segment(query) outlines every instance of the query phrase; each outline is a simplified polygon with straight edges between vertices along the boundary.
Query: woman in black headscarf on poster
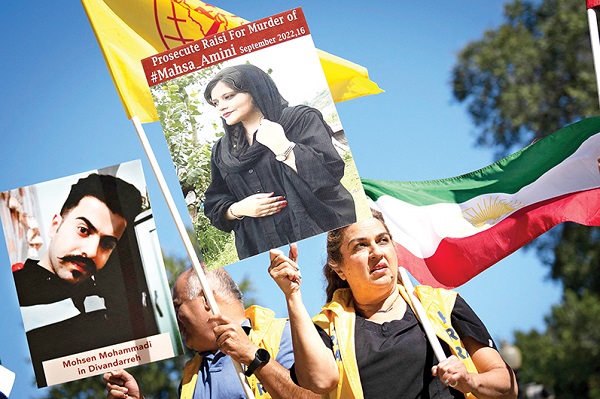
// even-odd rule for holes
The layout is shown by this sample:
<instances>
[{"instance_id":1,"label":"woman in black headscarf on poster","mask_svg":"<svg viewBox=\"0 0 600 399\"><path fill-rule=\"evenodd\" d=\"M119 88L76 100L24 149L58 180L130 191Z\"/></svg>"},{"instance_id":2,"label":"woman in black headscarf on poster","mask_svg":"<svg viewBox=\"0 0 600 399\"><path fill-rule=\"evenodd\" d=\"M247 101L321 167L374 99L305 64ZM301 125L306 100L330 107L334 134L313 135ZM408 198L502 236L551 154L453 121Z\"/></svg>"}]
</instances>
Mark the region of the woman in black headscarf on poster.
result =
<instances>
[{"instance_id":1,"label":"woman in black headscarf on poster","mask_svg":"<svg viewBox=\"0 0 600 399\"><path fill-rule=\"evenodd\" d=\"M344 174L344 162L332 144L332 132L319 111L305 105L289 106L269 75L256 66L245 64L222 69L208 84L204 93L205 99L216 108L223 120L225 135L214 144L211 160L211 183L205 193L204 213L215 227L226 232L234 231L237 253L241 259L317 234L355 222L356 218L353 198L340 181Z\"/></svg>"}]
</instances>

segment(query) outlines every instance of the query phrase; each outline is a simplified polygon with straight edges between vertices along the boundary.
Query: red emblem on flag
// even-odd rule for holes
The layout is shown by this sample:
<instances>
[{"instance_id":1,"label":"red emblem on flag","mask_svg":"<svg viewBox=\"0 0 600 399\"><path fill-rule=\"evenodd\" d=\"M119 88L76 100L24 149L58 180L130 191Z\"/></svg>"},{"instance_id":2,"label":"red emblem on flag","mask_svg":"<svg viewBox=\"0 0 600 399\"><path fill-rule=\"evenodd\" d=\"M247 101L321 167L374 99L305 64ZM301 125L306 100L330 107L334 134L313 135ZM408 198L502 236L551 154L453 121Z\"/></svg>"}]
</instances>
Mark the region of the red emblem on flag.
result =
<instances>
[{"instance_id":1,"label":"red emblem on flag","mask_svg":"<svg viewBox=\"0 0 600 399\"><path fill-rule=\"evenodd\" d=\"M158 3L164 3L164 0L154 0L154 11L156 27L165 48L170 49L183 45L228 28L230 18L234 16L223 13L222 11L207 4L196 6L191 5L185 0L170 0L170 10L162 9Z\"/></svg>"}]
</instances>

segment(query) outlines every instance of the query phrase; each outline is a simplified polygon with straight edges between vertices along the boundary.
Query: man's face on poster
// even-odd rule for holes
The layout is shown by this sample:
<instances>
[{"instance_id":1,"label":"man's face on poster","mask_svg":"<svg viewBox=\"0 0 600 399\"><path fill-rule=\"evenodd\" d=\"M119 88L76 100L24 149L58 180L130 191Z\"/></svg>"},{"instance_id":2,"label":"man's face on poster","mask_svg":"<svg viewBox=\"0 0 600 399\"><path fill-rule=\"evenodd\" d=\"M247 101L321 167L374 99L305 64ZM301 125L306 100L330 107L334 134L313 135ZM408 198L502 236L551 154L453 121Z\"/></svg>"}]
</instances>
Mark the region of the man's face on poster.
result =
<instances>
[{"instance_id":1,"label":"man's face on poster","mask_svg":"<svg viewBox=\"0 0 600 399\"><path fill-rule=\"evenodd\" d=\"M61 216L57 214L53 218L49 234L51 239L48 250L48 258L51 270L62 279L73 284L82 282L88 279L97 271L103 268L126 227L126 220L121 216L112 212L105 203L92 196L86 196L73 208Z\"/></svg>"}]
</instances>

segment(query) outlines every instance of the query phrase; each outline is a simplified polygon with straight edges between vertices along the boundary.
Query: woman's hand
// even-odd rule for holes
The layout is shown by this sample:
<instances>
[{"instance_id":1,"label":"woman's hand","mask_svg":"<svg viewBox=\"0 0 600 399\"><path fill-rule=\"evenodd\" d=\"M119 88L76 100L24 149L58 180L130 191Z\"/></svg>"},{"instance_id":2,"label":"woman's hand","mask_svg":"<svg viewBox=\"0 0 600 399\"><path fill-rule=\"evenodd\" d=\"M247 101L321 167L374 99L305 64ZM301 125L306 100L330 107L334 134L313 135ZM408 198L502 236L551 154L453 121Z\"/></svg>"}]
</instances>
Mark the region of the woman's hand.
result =
<instances>
[{"instance_id":1,"label":"woman's hand","mask_svg":"<svg viewBox=\"0 0 600 399\"><path fill-rule=\"evenodd\" d=\"M285 295L290 323L293 344L296 374L299 385L316 393L325 394L331 391L337 386L339 379L338 369L333 352L325 345L313 323L303 303L300 290L301 276L297 263L298 251L296 244L292 243L290 247L289 255L285 256L281 250L270 250L270 260L269 273L278 285Z\"/></svg>"},{"instance_id":2,"label":"woman's hand","mask_svg":"<svg viewBox=\"0 0 600 399\"><path fill-rule=\"evenodd\" d=\"M227 218L231 220L235 218L239 219L246 216L255 218L269 216L279 212L287 205L287 201L284 196L274 196L273 192L269 193L260 193L249 196L231 205L227 212Z\"/></svg>"},{"instance_id":3,"label":"woman's hand","mask_svg":"<svg viewBox=\"0 0 600 399\"><path fill-rule=\"evenodd\" d=\"M437 366L433 366L432 371L433 375L438 377L445 385L456 389L462 392L470 392L469 373L468 373L464 364L459 358L453 355L438 364Z\"/></svg>"},{"instance_id":4,"label":"woman's hand","mask_svg":"<svg viewBox=\"0 0 600 399\"><path fill-rule=\"evenodd\" d=\"M300 270L296 262L298 254L296 243L292 243L290 246L290 251L289 256L285 256L281 250L274 249L270 251L270 265L268 271L271 276L288 299L293 293L299 292L301 282L301 278Z\"/></svg>"},{"instance_id":5,"label":"woman's hand","mask_svg":"<svg viewBox=\"0 0 600 399\"><path fill-rule=\"evenodd\" d=\"M459 358L453 355L432 368L432 372L445 384L464 393L470 392L476 397L482 399L516 399L518 390L516 378L513 372L495 349L484 345L472 338L467 336L463 340L465 347L470 354L478 373L468 373L464 364Z\"/></svg>"},{"instance_id":6,"label":"woman's hand","mask_svg":"<svg viewBox=\"0 0 600 399\"><path fill-rule=\"evenodd\" d=\"M269 148L275 155L283 153L289 147L291 143L286 136L283 127L279 124L263 118L256 134L256 140L260 143Z\"/></svg>"}]
</instances>

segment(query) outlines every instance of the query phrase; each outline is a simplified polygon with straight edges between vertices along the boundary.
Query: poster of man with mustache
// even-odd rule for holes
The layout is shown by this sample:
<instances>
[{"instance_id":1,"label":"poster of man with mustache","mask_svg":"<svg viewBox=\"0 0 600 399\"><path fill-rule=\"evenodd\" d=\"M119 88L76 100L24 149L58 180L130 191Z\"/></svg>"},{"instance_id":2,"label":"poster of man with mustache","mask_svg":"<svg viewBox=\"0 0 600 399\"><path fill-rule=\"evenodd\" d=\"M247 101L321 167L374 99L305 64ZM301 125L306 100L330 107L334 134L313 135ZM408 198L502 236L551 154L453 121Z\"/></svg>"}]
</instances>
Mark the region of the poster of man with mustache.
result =
<instances>
[{"instance_id":1,"label":"poster of man with mustache","mask_svg":"<svg viewBox=\"0 0 600 399\"><path fill-rule=\"evenodd\" d=\"M152 348L160 351L162 358L174 356L173 343L177 344L180 336L168 325L175 325L170 305L170 297L157 240L147 239L156 229L142 227L152 219L148 200L142 194L145 190L139 161L115 166L0 193L0 211L10 256L13 276L38 387L50 385L101 373L113 366L126 367L144 363ZM171 319L163 330L160 319ZM166 343L163 351L159 342ZM160 332L168 332L159 339ZM115 345L124 343L124 349Z\"/></svg>"}]
</instances>

